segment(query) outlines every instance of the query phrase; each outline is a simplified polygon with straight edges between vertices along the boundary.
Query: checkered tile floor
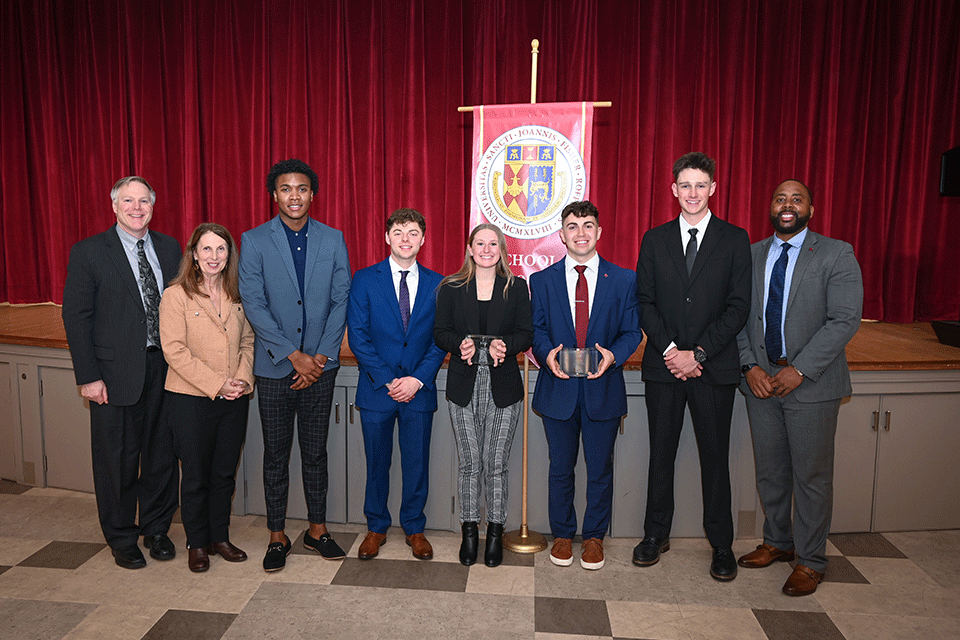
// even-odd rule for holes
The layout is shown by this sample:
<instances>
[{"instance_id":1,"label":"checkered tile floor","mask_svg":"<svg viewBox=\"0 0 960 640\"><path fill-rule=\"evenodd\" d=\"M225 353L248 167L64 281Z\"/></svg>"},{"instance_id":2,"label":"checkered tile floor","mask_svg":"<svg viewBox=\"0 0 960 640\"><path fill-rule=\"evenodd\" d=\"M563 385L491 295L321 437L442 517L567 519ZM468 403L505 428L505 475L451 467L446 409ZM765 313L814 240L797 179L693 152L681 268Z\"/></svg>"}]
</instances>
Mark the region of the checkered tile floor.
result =
<instances>
[{"instance_id":1,"label":"checkered tile floor","mask_svg":"<svg viewBox=\"0 0 960 640\"><path fill-rule=\"evenodd\" d=\"M436 552L434 561L413 560L399 530L391 530L378 558L362 562L354 557L364 531L360 527L330 524L331 532L350 555L343 561L327 562L304 548L299 538L283 572L265 574L259 564L267 541L264 518L249 516L233 518L231 540L250 554L250 561L233 565L213 556L209 572L197 575L187 571L184 530L176 523L170 533L179 550L177 560L161 563L148 558L147 568L135 572L118 568L101 538L92 495L52 489L37 489L0 481L0 639L190 639L291 638L424 639L445 638L489 640L522 638L572 640L576 638L798 640L960 639L960 531L834 535L827 550L832 559L824 582L812 597L790 598L779 593L791 567L781 563L762 570L742 570L732 583L718 583L708 576L710 549L704 539L675 539L659 564L643 569L631 565L632 539L607 539L605 568L595 572L552 566L546 554L508 555L501 568L463 567L457 562L458 536L448 532L427 532ZM738 555L753 549L757 540L739 540L734 549ZM290 536L306 528L306 523L288 522Z\"/></svg>"}]
</instances>

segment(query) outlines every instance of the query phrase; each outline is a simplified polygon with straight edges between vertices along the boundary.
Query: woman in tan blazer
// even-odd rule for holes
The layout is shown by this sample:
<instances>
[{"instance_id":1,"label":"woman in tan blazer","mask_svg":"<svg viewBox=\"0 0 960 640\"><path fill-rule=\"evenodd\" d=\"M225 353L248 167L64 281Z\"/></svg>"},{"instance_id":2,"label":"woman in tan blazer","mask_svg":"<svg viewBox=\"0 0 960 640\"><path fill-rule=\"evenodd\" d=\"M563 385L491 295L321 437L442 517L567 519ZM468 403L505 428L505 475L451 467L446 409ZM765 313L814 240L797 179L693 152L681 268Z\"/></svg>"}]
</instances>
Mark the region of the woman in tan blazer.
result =
<instances>
[{"instance_id":1,"label":"woman in tan blazer","mask_svg":"<svg viewBox=\"0 0 960 640\"><path fill-rule=\"evenodd\" d=\"M188 565L191 571L200 572L209 569L209 554L219 554L230 562L246 561L246 554L229 542L228 532L235 475L246 430L249 397L253 390L253 363L254 333L244 314L239 295L238 252L234 241L223 225L204 223L195 229L184 252L178 275L164 293L160 306L160 333L163 352L168 365L163 416L172 433L176 455L182 463L181 513L189 551Z\"/></svg>"}]
</instances>

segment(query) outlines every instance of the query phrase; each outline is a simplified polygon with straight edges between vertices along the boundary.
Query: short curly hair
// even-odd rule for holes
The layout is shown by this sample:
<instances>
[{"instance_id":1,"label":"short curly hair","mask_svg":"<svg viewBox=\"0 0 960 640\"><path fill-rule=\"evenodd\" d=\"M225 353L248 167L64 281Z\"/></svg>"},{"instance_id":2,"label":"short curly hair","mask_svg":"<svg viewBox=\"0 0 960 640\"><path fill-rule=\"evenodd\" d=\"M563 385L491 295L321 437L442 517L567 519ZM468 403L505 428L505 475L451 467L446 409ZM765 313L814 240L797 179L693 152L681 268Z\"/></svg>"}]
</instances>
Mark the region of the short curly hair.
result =
<instances>
[{"instance_id":1,"label":"short curly hair","mask_svg":"<svg viewBox=\"0 0 960 640\"><path fill-rule=\"evenodd\" d=\"M289 159L278 162L273 166L268 174L266 182L268 192L271 196L276 190L276 182L279 176L290 173L299 173L305 175L310 179L311 189L316 195L319 189L319 180L317 175L308 164L298 159Z\"/></svg>"}]
</instances>

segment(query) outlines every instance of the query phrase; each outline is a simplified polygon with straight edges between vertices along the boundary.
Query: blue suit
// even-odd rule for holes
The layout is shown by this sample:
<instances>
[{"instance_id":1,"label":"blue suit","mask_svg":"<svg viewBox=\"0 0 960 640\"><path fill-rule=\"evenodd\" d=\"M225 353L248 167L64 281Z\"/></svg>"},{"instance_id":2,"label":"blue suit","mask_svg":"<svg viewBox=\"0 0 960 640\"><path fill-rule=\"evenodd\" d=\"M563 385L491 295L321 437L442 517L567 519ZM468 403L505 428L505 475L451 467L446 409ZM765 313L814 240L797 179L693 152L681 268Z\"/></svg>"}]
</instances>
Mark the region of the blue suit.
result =
<instances>
[{"instance_id":1,"label":"blue suit","mask_svg":"<svg viewBox=\"0 0 960 640\"><path fill-rule=\"evenodd\" d=\"M596 288L589 320L586 344L591 347L597 343L613 352L616 363L598 379L572 378L564 380L556 377L544 365L539 372L532 407L543 417L550 453L549 509L552 533L555 537L572 538L576 532L576 516L573 508L574 472L582 432L588 479L587 504L583 526L583 538L603 538L609 526L612 499L613 451L619 419L628 412L622 365L635 351L642 340L635 287L635 274L600 258ZM576 347L576 335L564 269L565 261L561 261L531 276L533 320L533 352L539 362L544 363L550 350L561 344L567 347Z\"/></svg>"},{"instance_id":2,"label":"blue suit","mask_svg":"<svg viewBox=\"0 0 960 640\"><path fill-rule=\"evenodd\" d=\"M392 523L387 505L394 425L398 423L403 480L400 523L407 535L422 533L425 525L424 509L428 491L429 452L433 413L438 408L435 379L446 353L434 344L433 335L436 307L436 291L442 276L418 264L418 283L407 331L403 327L389 259L356 272L350 293L347 318L349 328L348 342L359 364L359 380L356 395L356 405L360 410L367 465L367 475L364 510L370 531L383 534ZM424 385L408 403L400 403L390 398L386 384L405 375L417 378Z\"/></svg>"}]
</instances>

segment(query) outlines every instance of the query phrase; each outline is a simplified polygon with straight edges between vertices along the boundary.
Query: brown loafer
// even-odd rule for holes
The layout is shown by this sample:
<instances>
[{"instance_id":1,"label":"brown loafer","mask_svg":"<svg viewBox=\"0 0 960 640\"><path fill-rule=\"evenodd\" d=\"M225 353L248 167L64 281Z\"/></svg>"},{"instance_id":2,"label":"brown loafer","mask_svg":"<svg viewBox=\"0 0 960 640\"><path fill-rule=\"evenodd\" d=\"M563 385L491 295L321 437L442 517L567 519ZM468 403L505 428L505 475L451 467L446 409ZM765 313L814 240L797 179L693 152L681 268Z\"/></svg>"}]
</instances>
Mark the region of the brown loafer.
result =
<instances>
[{"instance_id":1,"label":"brown loafer","mask_svg":"<svg viewBox=\"0 0 960 640\"><path fill-rule=\"evenodd\" d=\"M406 536L406 542L412 549L413 556L418 559L425 560L433 559L433 550L431 545L422 532L415 534Z\"/></svg>"},{"instance_id":2,"label":"brown loafer","mask_svg":"<svg viewBox=\"0 0 960 640\"><path fill-rule=\"evenodd\" d=\"M581 553L581 559L580 561L582 568L589 570L598 570L603 567L605 563L602 540L598 538L590 538L582 542Z\"/></svg>"},{"instance_id":3,"label":"brown loafer","mask_svg":"<svg viewBox=\"0 0 960 640\"><path fill-rule=\"evenodd\" d=\"M380 534L372 531L368 531L358 550L358 559L371 559L378 555L380 546L385 544L386 534Z\"/></svg>"},{"instance_id":4,"label":"brown loafer","mask_svg":"<svg viewBox=\"0 0 960 640\"><path fill-rule=\"evenodd\" d=\"M795 557L794 551L785 551L768 544L764 543L756 547L756 550L741 556L738 560L739 566L746 568L762 568L767 567L777 561L784 562L794 561Z\"/></svg>"},{"instance_id":5,"label":"brown loafer","mask_svg":"<svg viewBox=\"0 0 960 640\"><path fill-rule=\"evenodd\" d=\"M567 538L555 538L550 555L550 559L553 564L564 567L572 565L573 560L572 547L572 540Z\"/></svg>"},{"instance_id":6,"label":"brown loafer","mask_svg":"<svg viewBox=\"0 0 960 640\"><path fill-rule=\"evenodd\" d=\"M202 547L190 548L188 556L188 566L190 571L197 573L204 572L209 569L209 557L206 548Z\"/></svg>"},{"instance_id":7,"label":"brown loafer","mask_svg":"<svg viewBox=\"0 0 960 640\"><path fill-rule=\"evenodd\" d=\"M208 555L219 555L229 562L242 562L247 560L247 554L242 550L238 548L228 541L210 544L207 548Z\"/></svg>"},{"instance_id":8,"label":"brown loafer","mask_svg":"<svg viewBox=\"0 0 960 640\"><path fill-rule=\"evenodd\" d=\"M816 591L818 584L823 580L824 574L814 570L801 564L797 564L794 570L787 580L782 589L783 593L789 596L804 596L812 594Z\"/></svg>"}]
</instances>

